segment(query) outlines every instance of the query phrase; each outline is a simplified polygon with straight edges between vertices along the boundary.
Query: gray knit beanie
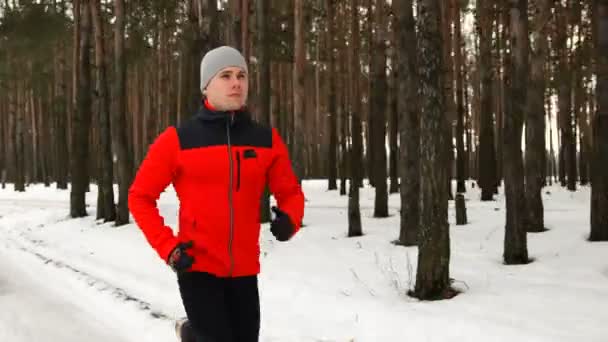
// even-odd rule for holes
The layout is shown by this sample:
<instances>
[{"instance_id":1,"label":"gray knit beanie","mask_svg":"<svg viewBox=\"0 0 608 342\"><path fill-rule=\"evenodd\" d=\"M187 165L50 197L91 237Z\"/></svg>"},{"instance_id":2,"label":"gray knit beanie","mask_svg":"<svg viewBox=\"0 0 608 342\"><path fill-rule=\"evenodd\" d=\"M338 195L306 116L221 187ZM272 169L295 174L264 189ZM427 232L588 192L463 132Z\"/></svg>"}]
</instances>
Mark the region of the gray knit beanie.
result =
<instances>
[{"instance_id":1,"label":"gray knit beanie","mask_svg":"<svg viewBox=\"0 0 608 342\"><path fill-rule=\"evenodd\" d=\"M227 67L240 67L246 72L248 72L247 64L244 58L240 52L234 48L229 46L221 46L206 53L202 60L200 70L201 83L200 84L201 91L205 89L212 78L223 69Z\"/></svg>"}]
</instances>

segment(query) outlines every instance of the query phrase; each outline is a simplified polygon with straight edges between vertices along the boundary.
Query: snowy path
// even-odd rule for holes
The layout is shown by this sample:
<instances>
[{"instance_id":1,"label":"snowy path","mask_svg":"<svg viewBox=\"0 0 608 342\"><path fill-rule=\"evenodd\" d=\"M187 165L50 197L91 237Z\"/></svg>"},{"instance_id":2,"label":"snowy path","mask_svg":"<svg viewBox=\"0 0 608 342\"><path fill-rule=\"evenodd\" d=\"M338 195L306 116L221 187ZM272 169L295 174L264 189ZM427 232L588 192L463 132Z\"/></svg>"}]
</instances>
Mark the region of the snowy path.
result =
<instances>
[{"instance_id":1,"label":"snowy path","mask_svg":"<svg viewBox=\"0 0 608 342\"><path fill-rule=\"evenodd\" d=\"M13 342L30 341L52 341L73 342L82 341L84 335L88 341L125 341L122 337L113 335L111 330L102 322L79 306L84 303L71 302L70 297L55 290L62 285L57 283L50 287L45 282L44 273L37 272L34 275L34 270L24 270L19 267L19 262L5 253L0 252L0 305L6 309L0 310L0 340ZM74 297L74 301L80 299Z\"/></svg>"},{"instance_id":2,"label":"snowy path","mask_svg":"<svg viewBox=\"0 0 608 342\"><path fill-rule=\"evenodd\" d=\"M82 256L70 254L58 255L45 247L45 241L34 239L27 234L38 225L36 215L40 215L40 208L51 208L52 216L57 216L57 208L63 209L61 204L53 205L51 200L12 199L0 201L0 218L14 218L18 221L15 227L0 224L0 309L0 341L22 342L29 341L53 341L70 342L82 341L85 336L87 341L114 341L118 342L137 341L155 341L164 340L173 341L174 337L171 330L172 322L164 317L162 324L149 318L150 310L141 310L147 303L93 274L81 270L78 261ZM164 330L162 334L158 334L158 329ZM135 316L137 324L132 324ZM154 325L156 329L150 329L150 325Z\"/></svg>"}]
</instances>

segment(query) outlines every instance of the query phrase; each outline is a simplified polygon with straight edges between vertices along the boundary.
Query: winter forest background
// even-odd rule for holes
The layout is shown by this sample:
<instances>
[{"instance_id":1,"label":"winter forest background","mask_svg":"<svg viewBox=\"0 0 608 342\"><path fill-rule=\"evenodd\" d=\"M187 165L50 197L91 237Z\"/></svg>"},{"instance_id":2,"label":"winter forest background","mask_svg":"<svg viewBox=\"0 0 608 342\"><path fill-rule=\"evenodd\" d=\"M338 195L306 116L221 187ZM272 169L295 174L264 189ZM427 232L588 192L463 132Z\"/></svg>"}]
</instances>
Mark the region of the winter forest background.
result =
<instances>
[{"instance_id":1,"label":"winter forest background","mask_svg":"<svg viewBox=\"0 0 608 342\"><path fill-rule=\"evenodd\" d=\"M522 0L500 1L448 0L254 0L152 0L1 0L0 5L0 175L3 189L25 192L37 184L69 190L69 217L76 218L90 214L85 199L91 183L98 186L95 218L119 226L131 223L126 198L130 183L149 146L160 131L191 116L200 104L199 64L204 52L223 43L240 48L251 66L250 107L257 120L277 127L287 142L296 171L303 181L323 179L325 190L338 192L348 202L343 231L349 238L367 234L361 218L361 190L373 193L373 218L389 218L389 195L400 193L399 220L394 227L397 245L419 247L415 285L408 293L420 299L447 299L457 295L450 273L450 231L448 209L454 207L457 225L467 224L467 207L471 202L494 201L499 194L506 198L502 260L506 265L534 263L527 244L528 233L546 231L543 192L546 187L558 185L573 193L590 187L586 218L587 242L608 241L608 85L608 0ZM263 219L269 219L268 198L264 199ZM464 193L480 189L479 196L465 199Z\"/></svg>"}]
</instances>

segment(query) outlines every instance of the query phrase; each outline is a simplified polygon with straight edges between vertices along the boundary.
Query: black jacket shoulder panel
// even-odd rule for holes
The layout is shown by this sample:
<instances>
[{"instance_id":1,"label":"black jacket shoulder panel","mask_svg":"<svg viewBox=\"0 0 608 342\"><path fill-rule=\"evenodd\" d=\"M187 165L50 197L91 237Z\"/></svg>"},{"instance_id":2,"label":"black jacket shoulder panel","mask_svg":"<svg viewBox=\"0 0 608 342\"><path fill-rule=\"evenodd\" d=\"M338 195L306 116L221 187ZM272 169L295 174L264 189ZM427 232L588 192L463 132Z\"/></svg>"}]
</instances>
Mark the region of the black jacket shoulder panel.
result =
<instances>
[{"instance_id":1,"label":"black jacket shoulder panel","mask_svg":"<svg viewBox=\"0 0 608 342\"><path fill-rule=\"evenodd\" d=\"M272 148L272 131L270 127L263 125L252 120L246 122L238 123L231 128L231 144L237 146L246 146L266 148Z\"/></svg>"},{"instance_id":2,"label":"black jacket shoulder panel","mask_svg":"<svg viewBox=\"0 0 608 342\"><path fill-rule=\"evenodd\" d=\"M234 146L246 146L268 148L272 148L272 129L266 126L249 119L245 120L237 120L230 125L223 120L215 121L205 121L194 117L184 122L176 128L181 149L183 150L215 146L228 145L228 129L230 134L230 143Z\"/></svg>"}]
</instances>

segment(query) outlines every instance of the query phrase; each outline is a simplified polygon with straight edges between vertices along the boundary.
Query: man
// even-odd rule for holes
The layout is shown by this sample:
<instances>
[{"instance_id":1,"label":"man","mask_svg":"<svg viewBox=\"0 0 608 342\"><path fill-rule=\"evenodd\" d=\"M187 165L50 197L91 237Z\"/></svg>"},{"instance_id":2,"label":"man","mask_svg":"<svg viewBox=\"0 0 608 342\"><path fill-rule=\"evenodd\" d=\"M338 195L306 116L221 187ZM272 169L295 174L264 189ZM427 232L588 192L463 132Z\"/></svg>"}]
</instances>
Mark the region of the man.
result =
<instances>
[{"instance_id":1,"label":"man","mask_svg":"<svg viewBox=\"0 0 608 342\"><path fill-rule=\"evenodd\" d=\"M179 325L178 333L184 337L191 334L199 342L258 341L260 325L260 310L257 277L259 271L260 199L267 184L279 207L272 208L276 215L271 225L271 231L278 241L287 241L300 229L304 208L304 197L298 181L293 172L286 147L276 130L259 125L252 120L245 107L248 94L248 68L243 56L234 48L223 46L210 51L203 58L200 71L203 106L195 116L178 127L170 127L160 134L151 146L137 173L129 193L129 208L137 224L158 254L177 274L180 292L187 317L185 325ZM171 183L179 199L179 230L177 236L164 223L156 204L161 192Z\"/></svg>"}]
</instances>

